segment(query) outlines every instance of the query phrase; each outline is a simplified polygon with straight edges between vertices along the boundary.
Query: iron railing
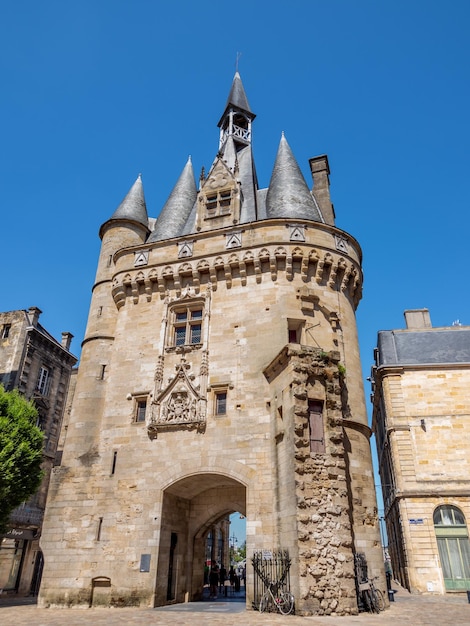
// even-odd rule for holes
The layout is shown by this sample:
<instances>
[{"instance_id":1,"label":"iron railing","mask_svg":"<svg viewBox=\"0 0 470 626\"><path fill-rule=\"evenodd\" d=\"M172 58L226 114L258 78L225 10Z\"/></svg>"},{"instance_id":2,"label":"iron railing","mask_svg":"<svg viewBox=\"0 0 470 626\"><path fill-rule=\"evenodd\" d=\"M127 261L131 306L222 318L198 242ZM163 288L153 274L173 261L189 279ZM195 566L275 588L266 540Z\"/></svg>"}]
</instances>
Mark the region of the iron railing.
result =
<instances>
[{"instance_id":1,"label":"iron railing","mask_svg":"<svg viewBox=\"0 0 470 626\"><path fill-rule=\"evenodd\" d=\"M278 590L290 591L290 571L291 561L288 550L278 549L276 550L263 550L254 552L252 559L254 571L254 586L253 609L258 610L260 601L264 594L270 584L274 584Z\"/></svg>"}]
</instances>

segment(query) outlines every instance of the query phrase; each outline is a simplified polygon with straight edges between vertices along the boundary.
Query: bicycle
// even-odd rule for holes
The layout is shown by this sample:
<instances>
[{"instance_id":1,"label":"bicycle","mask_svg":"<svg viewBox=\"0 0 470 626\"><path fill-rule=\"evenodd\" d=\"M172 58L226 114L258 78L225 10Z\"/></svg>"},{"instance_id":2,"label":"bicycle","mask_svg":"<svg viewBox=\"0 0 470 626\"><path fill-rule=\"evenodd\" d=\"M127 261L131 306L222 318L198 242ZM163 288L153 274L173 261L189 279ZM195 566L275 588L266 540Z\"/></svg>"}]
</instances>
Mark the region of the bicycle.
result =
<instances>
[{"instance_id":1,"label":"bicycle","mask_svg":"<svg viewBox=\"0 0 470 626\"><path fill-rule=\"evenodd\" d=\"M274 612L274 606L282 615L287 615L292 613L294 609L294 596L290 591L279 590L279 583L268 582L267 587L259 603L259 611L263 612L267 611Z\"/></svg>"},{"instance_id":2,"label":"bicycle","mask_svg":"<svg viewBox=\"0 0 470 626\"><path fill-rule=\"evenodd\" d=\"M381 591L375 587L372 579L360 585L360 590L362 594L362 598L365 606L368 612L372 612L379 613L385 609L385 600L383 595Z\"/></svg>"}]
</instances>

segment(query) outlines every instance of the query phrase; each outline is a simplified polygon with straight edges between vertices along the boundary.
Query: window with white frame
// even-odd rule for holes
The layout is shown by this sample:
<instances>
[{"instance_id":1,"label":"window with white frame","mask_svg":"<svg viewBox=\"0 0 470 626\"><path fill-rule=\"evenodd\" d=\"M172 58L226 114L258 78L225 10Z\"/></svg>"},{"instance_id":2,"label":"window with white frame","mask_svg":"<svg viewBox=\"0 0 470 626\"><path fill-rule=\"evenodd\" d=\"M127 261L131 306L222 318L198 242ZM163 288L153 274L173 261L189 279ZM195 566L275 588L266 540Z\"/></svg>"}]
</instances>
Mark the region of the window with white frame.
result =
<instances>
[{"instance_id":1,"label":"window with white frame","mask_svg":"<svg viewBox=\"0 0 470 626\"><path fill-rule=\"evenodd\" d=\"M47 396L49 391L50 377L50 371L46 366L41 366L39 373L38 379L37 381L36 390L40 395Z\"/></svg>"}]
</instances>

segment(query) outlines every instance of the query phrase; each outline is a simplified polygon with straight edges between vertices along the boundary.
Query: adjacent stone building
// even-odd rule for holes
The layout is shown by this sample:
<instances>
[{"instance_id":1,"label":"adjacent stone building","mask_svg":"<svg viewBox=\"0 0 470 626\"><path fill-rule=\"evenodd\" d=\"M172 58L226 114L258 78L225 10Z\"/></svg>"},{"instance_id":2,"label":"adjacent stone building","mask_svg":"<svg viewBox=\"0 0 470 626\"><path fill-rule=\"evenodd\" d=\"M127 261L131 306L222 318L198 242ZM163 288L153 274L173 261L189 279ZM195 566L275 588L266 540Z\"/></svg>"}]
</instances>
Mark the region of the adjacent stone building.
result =
<instances>
[{"instance_id":1,"label":"adjacent stone building","mask_svg":"<svg viewBox=\"0 0 470 626\"><path fill-rule=\"evenodd\" d=\"M67 332L63 333L61 343L54 339L39 322L41 311L36 306L28 309L0 313L0 382L7 391L17 389L28 399L34 401L38 411L38 426L43 430L45 439L43 467L45 474L40 488L36 494L13 512L10 518L11 527L6 535L0 535L0 588L4 593L37 594L39 587L43 561L39 543L50 474L55 458L72 368L78 360L69 351L72 335Z\"/></svg>"},{"instance_id":2,"label":"adjacent stone building","mask_svg":"<svg viewBox=\"0 0 470 626\"><path fill-rule=\"evenodd\" d=\"M469 441L470 419L470 327L458 326L432 328L428 309L405 311L406 329L379 332L373 373L373 425L375 430L380 472L385 506L385 518L394 576L413 593L441 593L470 589L470 549L468 526L470 519L470 446Z\"/></svg>"},{"instance_id":3,"label":"adjacent stone building","mask_svg":"<svg viewBox=\"0 0 470 626\"><path fill-rule=\"evenodd\" d=\"M41 606L152 606L201 598L207 538L230 513L238 511L247 518L247 607L256 601L255 573L250 560L254 552L268 557L281 549L292 560L288 579L300 614L351 614L357 612L354 555L361 552L384 590L383 565L355 313L362 291L361 251L357 240L337 227L329 192L329 166L325 155L309 159L314 191L308 187L284 135L281 139L268 188L259 189L252 150L253 114L237 72L219 123L219 147L214 161L197 186L190 159L156 220L148 218L141 177L99 231L102 242L72 409L60 467L54 468L41 544L46 556L40 599Z\"/></svg>"}]
</instances>

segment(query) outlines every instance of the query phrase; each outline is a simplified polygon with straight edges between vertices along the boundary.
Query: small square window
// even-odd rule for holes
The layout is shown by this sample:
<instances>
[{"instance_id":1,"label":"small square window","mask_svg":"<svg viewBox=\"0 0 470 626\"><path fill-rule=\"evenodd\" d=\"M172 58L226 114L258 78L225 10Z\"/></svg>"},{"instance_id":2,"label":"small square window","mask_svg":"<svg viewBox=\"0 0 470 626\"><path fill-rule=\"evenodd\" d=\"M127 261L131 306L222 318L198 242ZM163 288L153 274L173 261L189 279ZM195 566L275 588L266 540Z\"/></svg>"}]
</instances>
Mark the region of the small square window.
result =
<instances>
[{"instance_id":1,"label":"small square window","mask_svg":"<svg viewBox=\"0 0 470 626\"><path fill-rule=\"evenodd\" d=\"M298 343L298 331L295 329L289 329L288 332L289 338L288 336L289 342L290 343Z\"/></svg>"},{"instance_id":2,"label":"small square window","mask_svg":"<svg viewBox=\"0 0 470 626\"><path fill-rule=\"evenodd\" d=\"M287 319L288 331L288 343L295 343L300 344L302 340L302 328L304 323L303 320L293 319Z\"/></svg>"},{"instance_id":3,"label":"small square window","mask_svg":"<svg viewBox=\"0 0 470 626\"><path fill-rule=\"evenodd\" d=\"M8 338L9 334L10 334L11 324L4 324L2 329L2 333L1 335L2 339L4 339Z\"/></svg>"},{"instance_id":4,"label":"small square window","mask_svg":"<svg viewBox=\"0 0 470 626\"><path fill-rule=\"evenodd\" d=\"M222 391L215 394L215 415L225 415L227 411L227 391Z\"/></svg>"}]
</instances>

